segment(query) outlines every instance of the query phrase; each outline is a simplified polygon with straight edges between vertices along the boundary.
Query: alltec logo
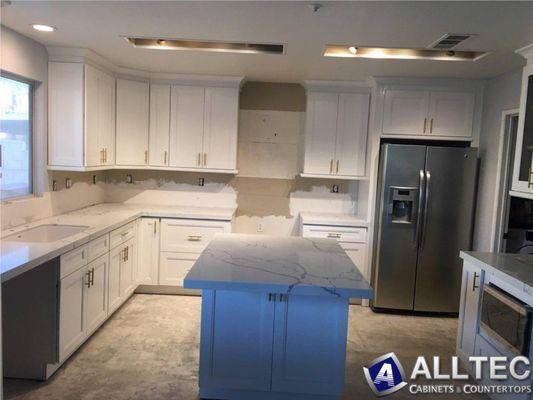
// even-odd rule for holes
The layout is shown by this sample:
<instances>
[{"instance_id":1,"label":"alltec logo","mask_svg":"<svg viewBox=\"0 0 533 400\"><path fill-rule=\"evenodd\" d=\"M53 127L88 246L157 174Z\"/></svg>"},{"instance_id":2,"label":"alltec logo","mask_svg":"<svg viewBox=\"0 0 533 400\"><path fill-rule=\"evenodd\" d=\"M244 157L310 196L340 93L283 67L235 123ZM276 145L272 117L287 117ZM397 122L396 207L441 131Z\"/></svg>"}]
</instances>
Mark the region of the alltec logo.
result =
<instances>
[{"instance_id":1,"label":"alltec logo","mask_svg":"<svg viewBox=\"0 0 533 400\"><path fill-rule=\"evenodd\" d=\"M388 353L371 361L369 364L364 367L364 373L368 383L373 392L379 397L387 395L396 392L406 386L405 375L404 370L400 362L394 353Z\"/></svg>"}]
</instances>

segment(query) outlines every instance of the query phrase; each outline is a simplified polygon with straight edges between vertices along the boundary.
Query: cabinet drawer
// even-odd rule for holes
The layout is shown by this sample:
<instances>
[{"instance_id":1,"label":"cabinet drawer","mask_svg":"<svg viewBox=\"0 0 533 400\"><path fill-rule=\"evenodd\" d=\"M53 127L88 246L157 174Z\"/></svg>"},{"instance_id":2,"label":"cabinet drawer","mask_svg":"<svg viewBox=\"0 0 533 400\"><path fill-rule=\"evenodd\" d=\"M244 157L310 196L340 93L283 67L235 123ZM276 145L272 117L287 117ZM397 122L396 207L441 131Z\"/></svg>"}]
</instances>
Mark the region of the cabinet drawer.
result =
<instances>
[{"instance_id":1,"label":"cabinet drawer","mask_svg":"<svg viewBox=\"0 0 533 400\"><path fill-rule=\"evenodd\" d=\"M161 219L161 251L199 253L205 248L215 234L230 231L231 223L226 221L209 221L193 220L171 219Z\"/></svg>"},{"instance_id":2,"label":"cabinet drawer","mask_svg":"<svg viewBox=\"0 0 533 400\"><path fill-rule=\"evenodd\" d=\"M88 262L90 262L101 256L105 254L109 251L109 235L105 235L101 237L96 239L95 239L87 244L87 250Z\"/></svg>"},{"instance_id":3,"label":"cabinet drawer","mask_svg":"<svg viewBox=\"0 0 533 400\"><path fill-rule=\"evenodd\" d=\"M314 225L303 225L302 234L303 237L325 238L334 239L340 242L355 243L366 243L367 239L367 228L363 227L338 227Z\"/></svg>"},{"instance_id":4,"label":"cabinet drawer","mask_svg":"<svg viewBox=\"0 0 533 400\"><path fill-rule=\"evenodd\" d=\"M88 261L87 252L87 245L79 247L64 254L60 258L60 277L61 279L83 267L87 265Z\"/></svg>"},{"instance_id":5,"label":"cabinet drawer","mask_svg":"<svg viewBox=\"0 0 533 400\"><path fill-rule=\"evenodd\" d=\"M184 253L162 252L160 257L160 264L159 285L183 286L183 280L194 264L199 256L193 253Z\"/></svg>"},{"instance_id":6,"label":"cabinet drawer","mask_svg":"<svg viewBox=\"0 0 533 400\"><path fill-rule=\"evenodd\" d=\"M135 220L115 230L110 233L110 240L111 248L115 247L134 237L135 235Z\"/></svg>"}]
</instances>

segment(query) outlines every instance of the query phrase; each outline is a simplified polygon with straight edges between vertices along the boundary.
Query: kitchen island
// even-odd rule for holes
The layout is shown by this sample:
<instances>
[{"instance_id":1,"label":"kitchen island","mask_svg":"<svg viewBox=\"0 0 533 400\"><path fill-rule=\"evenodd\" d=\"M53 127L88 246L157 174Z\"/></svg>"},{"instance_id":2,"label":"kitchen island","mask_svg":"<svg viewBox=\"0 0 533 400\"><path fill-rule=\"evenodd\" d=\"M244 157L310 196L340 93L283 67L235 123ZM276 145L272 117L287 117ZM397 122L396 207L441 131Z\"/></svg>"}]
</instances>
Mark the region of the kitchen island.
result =
<instances>
[{"instance_id":1,"label":"kitchen island","mask_svg":"<svg viewBox=\"0 0 533 400\"><path fill-rule=\"evenodd\" d=\"M202 304L200 358L200 399L277 399L340 399L343 391L348 317L348 301L349 297L368 299L372 298L372 290L357 268L336 241L327 239L315 239L296 237L273 237L261 235L219 234L213 239L193 266L184 281L184 287L202 289Z\"/></svg>"}]
</instances>

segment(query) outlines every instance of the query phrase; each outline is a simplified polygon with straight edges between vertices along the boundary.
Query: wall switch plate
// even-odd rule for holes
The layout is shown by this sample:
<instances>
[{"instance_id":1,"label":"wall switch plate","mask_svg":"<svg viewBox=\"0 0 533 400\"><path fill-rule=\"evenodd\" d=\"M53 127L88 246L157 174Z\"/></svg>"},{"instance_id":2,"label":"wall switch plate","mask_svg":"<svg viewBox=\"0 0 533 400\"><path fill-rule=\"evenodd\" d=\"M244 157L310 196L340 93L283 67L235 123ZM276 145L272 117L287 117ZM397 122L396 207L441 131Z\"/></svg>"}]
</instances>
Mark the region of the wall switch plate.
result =
<instances>
[{"instance_id":1,"label":"wall switch plate","mask_svg":"<svg viewBox=\"0 0 533 400\"><path fill-rule=\"evenodd\" d=\"M127 174L126 177L126 183L131 184L133 183L133 178L131 174Z\"/></svg>"},{"instance_id":2,"label":"wall switch plate","mask_svg":"<svg viewBox=\"0 0 533 400\"><path fill-rule=\"evenodd\" d=\"M338 193L339 191L339 186L335 184L335 185L332 186L332 193Z\"/></svg>"},{"instance_id":3,"label":"wall switch plate","mask_svg":"<svg viewBox=\"0 0 533 400\"><path fill-rule=\"evenodd\" d=\"M204 182L205 182L204 178L199 178L198 183L199 186L204 186Z\"/></svg>"},{"instance_id":4,"label":"wall switch plate","mask_svg":"<svg viewBox=\"0 0 533 400\"><path fill-rule=\"evenodd\" d=\"M66 178L65 181L65 186L68 190L69 189L72 187L72 182L71 178Z\"/></svg>"},{"instance_id":5,"label":"wall switch plate","mask_svg":"<svg viewBox=\"0 0 533 400\"><path fill-rule=\"evenodd\" d=\"M57 182L58 181L54 180L52 182L52 191L57 191Z\"/></svg>"},{"instance_id":6,"label":"wall switch plate","mask_svg":"<svg viewBox=\"0 0 533 400\"><path fill-rule=\"evenodd\" d=\"M262 223L258 223L257 226L257 232L263 232L263 225Z\"/></svg>"}]
</instances>

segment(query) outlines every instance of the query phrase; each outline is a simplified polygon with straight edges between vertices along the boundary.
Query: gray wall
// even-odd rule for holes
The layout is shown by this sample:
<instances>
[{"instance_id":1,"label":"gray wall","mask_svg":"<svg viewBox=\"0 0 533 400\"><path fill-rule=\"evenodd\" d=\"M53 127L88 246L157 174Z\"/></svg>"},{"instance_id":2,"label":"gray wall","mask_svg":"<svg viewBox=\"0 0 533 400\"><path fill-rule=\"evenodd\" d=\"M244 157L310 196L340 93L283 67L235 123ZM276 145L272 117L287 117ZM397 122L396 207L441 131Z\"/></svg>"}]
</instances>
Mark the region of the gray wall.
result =
<instances>
[{"instance_id":1,"label":"gray wall","mask_svg":"<svg viewBox=\"0 0 533 400\"><path fill-rule=\"evenodd\" d=\"M479 148L480 162L476 219L474 237L474 250L483 251L490 251L492 246L491 239L492 231L496 222L494 218L494 208L497 203L497 173L501 131L502 111L519 108L522 69L491 78L487 83L484 98L484 104Z\"/></svg>"}]
</instances>

